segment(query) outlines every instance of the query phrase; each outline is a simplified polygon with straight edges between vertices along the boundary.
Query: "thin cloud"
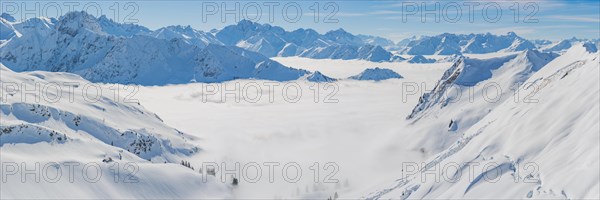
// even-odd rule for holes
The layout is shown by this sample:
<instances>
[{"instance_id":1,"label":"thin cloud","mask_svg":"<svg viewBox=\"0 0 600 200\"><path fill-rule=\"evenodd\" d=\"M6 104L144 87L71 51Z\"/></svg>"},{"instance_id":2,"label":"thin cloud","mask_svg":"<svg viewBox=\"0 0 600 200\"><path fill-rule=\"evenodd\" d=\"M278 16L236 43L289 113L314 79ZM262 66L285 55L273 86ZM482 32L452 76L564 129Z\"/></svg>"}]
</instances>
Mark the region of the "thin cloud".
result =
<instances>
[{"instance_id":1,"label":"thin cloud","mask_svg":"<svg viewBox=\"0 0 600 200\"><path fill-rule=\"evenodd\" d=\"M553 15L551 16L547 16L543 18L547 18L560 20L567 21L588 22L591 22L600 23L600 16L576 16L558 15Z\"/></svg>"},{"instance_id":2,"label":"thin cloud","mask_svg":"<svg viewBox=\"0 0 600 200\"><path fill-rule=\"evenodd\" d=\"M336 16L347 17L355 17L366 16L366 14L364 13L354 13L344 12L340 12L335 14Z\"/></svg>"}]
</instances>

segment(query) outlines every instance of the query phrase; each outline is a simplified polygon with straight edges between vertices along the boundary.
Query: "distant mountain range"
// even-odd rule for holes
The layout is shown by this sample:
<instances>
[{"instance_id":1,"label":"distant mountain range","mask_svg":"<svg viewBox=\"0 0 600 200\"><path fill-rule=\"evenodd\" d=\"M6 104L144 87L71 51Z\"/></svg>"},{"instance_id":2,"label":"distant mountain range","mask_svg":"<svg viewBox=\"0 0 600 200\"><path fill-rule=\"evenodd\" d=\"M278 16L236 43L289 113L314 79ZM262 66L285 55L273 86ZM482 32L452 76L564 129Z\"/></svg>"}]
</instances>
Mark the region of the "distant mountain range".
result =
<instances>
[{"instance_id":1,"label":"distant mountain range","mask_svg":"<svg viewBox=\"0 0 600 200\"><path fill-rule=\"evenodd\" d=\"M546 52L562 51L583 40L574 39L555 42L543 40L529 41L512 32L505 35L481 34L470 34L466 35L445 33L435 36L412 37L397 43L381 37L351 34L343 29L334 30L321 34L312 29L300 29L288 31L280 27L243 20L236 24L208 32L193 29L189 26L168 26L154 31L140 25L116 23L103 15L97 18L84 12L71 12L57 19L40 17L18 22L11 16L5 13L0 16L0 57L4 65L16 71L44 70L76 73L91 81L153 85L185 83L192 81L205 82L218 82L242 78L251 78L282 81L294 80L307 75L307 71L289 68L268 58L278 56L284 57L297 56L318 59L358 59L379 62L392 62L405 61L403 54L418 55L406 62L417 63L432 63L436 60L427 59L420 55L459 55L465 53L475 54L497 52L511 52L536 49ZM600 44L599 40L594 40L595 44Z\"/></svg>"},{"instance_id":2,"label":"distant mountain range","mask_svg":"<svg viewBox=\"0 0 600 200\"><path fill-rule=\"evenodd\" d=\"M226 46L212 43L218 41L208 34L188 28L176 27L168 27L153 31L141 26L116 23L103 17L97 18L83 12L71 12L57 20L45 18L33 18L20 23L12 23L3 19L3 26L12 27L13 36L0 46L0 56L3 64L15 71L28 71L37 70L76 73L93 82L132 83L147 85L156 85L186 83L191 81L206 82L218 82L242 78L252 78L281 81L295 80L309 72L286 67L258 53L233 46Z\"/></svg>"}]
</instances>

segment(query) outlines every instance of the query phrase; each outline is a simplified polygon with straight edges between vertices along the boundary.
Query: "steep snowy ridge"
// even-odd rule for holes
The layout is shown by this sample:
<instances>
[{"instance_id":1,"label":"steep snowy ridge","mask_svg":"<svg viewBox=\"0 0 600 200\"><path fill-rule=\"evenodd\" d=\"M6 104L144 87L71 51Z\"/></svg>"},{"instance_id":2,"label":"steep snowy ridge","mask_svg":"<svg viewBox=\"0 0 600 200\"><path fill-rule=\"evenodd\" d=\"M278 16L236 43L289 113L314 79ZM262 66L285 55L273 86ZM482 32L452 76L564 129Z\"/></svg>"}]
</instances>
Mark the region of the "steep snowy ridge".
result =
<instances>
[{"instance_id":1,"label":"steep snowy ridge","mask_svg":"<svg viewBox=\"0 0 600 200\"><path fill-rule=\"evenodd\" d=\"M526 58L535 64L530 67L539 69L525 80L536 84L519 86L523 94L534 95L537 102L504 101L476 123L467 129L459 132L464 133L457 141L422 165L417 173L403 177L390 187L368 194L367 199L412 198L435 198L452 199L475 198L525 198L598 199L600 194L597 178L600 174L598 171L600 151L598 144L600 127L597 122L600 120L598 102L600 98L599 69L599 55L596 49L589 48L584 45L577 45L570 49L563 55L549 62L542 69L536 60L543 59L543 54L535 53L521 54L508 62L522 60ZM443 168L449 165L460 167ZM439 177L442 181L436 181L435 176ZM464 64L458 63L454 68Z\"/></svg>"},{"instance_id":2,"label":"steep snowy ridge","mask_svg":"<svg viewBox=\"0 0 600 200\"><path fill-rule=\"evenodd\" d=\"M498 58L484 59L484 60L461 57L447 70L435 86L431 92L423 94L419 103L408 118L411 119L416 117L429 108L436 106L442 108L453 101L453 98L461 98L462 94L454 95L448 95L449 90L456 89L460 92L465 92L458 88L452 87L471 87L484 85L488 83L496 85L502 88L503 92L509 92L514 85L523 83L532 73L537 71L557 56L556 54L548 53L544 53L534 50L528 50L518 54L510 55Z\"/></svg>"},{"instance_id":3,"label":"steep snowy ridge","mask_svg":"<svg viewBox=\"0 0 600 200\"><path fill-rule=\"evenodd\" d=\"M28 32L21 37L15 38L0 48L0 57L5 65L16 71L37 70L67 72L76 73L93 82L132 83L147 85L157 85L187 83L192 80L213 82L232 80L238 78L255 78L271 80L294 80L304 75L305 71L288 68L261 55L235 47L226 47L213 44L203 47L205 41L191 40L187 38L170 37L166 35L156 35L166 39L161 39L145 34L138 34L140 29L127 25L119 24L96 18L83 12L71 12L62 17L58 22L41 30L36 29ZM180 29L170 27L180 31L188 31L192 34L201 34L191 29ZM123 33L125 30L134 30L134 32ZM38 18L30 19L40 21Z\"/></svg>"},{"instance_id":4,"label":"steep snowy ridge","mask_svg":"<svg viewBox=\"0 0 600 200\"><path fill-rule=\"evenodd\" d=\"M466 131L499 105L506 101L532 101L528 95L522 94L518 97L512 97L521 85L530 84L525 82L529 77L557 56L557 54L543 53L533 50L505 56L485 59L478 59L462 57L448 69L435 86L426 86L425 92L421 96L417 104L406 118L412 123L411 127L414 131L422 134L424 136L414 138L414 143L410 145L414 148L422 148L431 153L437 153L449 147L460 137L459 133Z\"/></svg>"},{"instance_id":5,"label":"steep snowy ridge","mask_svg":"<svg viewBox=\"0 0 600 200\"><path fill-rule=\"evenodd\" d=\"M91 83L74 74L53 72L31 72L15 73L0 63L0 72L2 76L0 93L5 94L0 105L0 142L3 163L27 163L28 167L38 164L62 171L63 176L53 181L22 181L20 176L5 176L10 184L3 184L1 198L137 198L146 197L161 198L226 196L228 192L226 187L216 182L212 177L206 182L197 181L187 182L189 186L180 185L183 178L203 180L199 174L180 165L179 162L189 156L200 152L201 148L189 142L197 139L164 124L158 116L134 102L126 96L114 95L114 91L107 85L98 85L89 87ZM76 172L71 178L67 177L66 163L77 163L76 170L87 164L97 165L102 175L95 181L90 181ZM115 163L133 166L135 171L128 169L130 173L115 173ZM41 87L51 85L52 89L41 91ZM131 86L129 91L122 90L124 95L133 91ZM38 92L31 92L38 85ZM82 88L90 88L86 94ZM20 91L25 87L29 92Z\"/></svg>"}]
</instances>

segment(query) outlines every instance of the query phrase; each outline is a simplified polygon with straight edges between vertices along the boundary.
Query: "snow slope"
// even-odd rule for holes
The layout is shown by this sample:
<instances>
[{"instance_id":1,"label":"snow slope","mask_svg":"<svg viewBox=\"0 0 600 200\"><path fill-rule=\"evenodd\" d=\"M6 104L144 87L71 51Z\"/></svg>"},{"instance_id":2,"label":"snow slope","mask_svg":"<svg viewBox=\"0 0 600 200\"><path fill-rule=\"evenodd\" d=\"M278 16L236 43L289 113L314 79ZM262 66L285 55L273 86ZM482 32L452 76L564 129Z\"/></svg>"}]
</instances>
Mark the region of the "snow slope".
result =
<instances>
[{"instance_id":1,"label":"snow slope","mask_svg":"<svg viewBox=\"0 0 600 200\"><path fill-rule=\"evenodd\" d=\"M22 181L21 172L11 173L3 170L3 174L8 184L2 184L0 195L3 199L29 198L223 198L229 195L228 186L218 183L212 176L204 183L200 174L180 165L180 161L201 152L201 147L191 142L199 139L168 126L155 114L147 110L130 98L133 86L126 90L121 86L123 96L114 94L114 85L93 85L75 74L52 72L31 72L15 73L0 63L1 81L3 98L0 107L0 149L3 166L15 164L19 170L34 169L38 165L37 182L35 175L26 176L26 181ZM70 175L68 165L78 165L73 168L74 172ZM85 171L83 166L93 166ZM31 92L37 86L37 92Z\"/></svg>"},{"instance_id":2,"label":"snow slope","mask_svg":"<svg viewBox=\"0 0 600 200\"><path fill-rule=\"evenodd\" d=\"M492 58L480 59L462 57L447 70L435 85L427 86L425 90L432 90L422 93L418 103L407 117L413 124L414 132L424 133L425 137L414 138L418 141L411 147L422 148L431 153L437 153L445 149L461 136L457 134L465 131L484 117L497 106L506 101L515 100L512 96L520 85L526 84L528 78L557 56L550 53L543 53L533 50L520 53ZM522 96L516 100L523 101L528 100L529 96Z\"/></svg>"},{"instance_id":3,"label":"snow slope","mask_svg":"<svg viewBox=\"0 0 600 200\"><path fill-rule=\"evenodd\" d=\"M379 189L365 197L369 199L444 198L528 198L595 199L600 197L599 172L599 163L598 158L600 150L597 144L599 140L599 86L598 82L599 66L599 55L596 49L589 46L579 45L570 49L563 55L553 60L529 77L526 82L536 83L532 85L521 85L522 94L531 94L538 101L505 101L499 104L484 117L468 129L460 131L460 138L445 150L427 160L414 175L403 176L391 186Z\"/></svg>"}]
</instances>

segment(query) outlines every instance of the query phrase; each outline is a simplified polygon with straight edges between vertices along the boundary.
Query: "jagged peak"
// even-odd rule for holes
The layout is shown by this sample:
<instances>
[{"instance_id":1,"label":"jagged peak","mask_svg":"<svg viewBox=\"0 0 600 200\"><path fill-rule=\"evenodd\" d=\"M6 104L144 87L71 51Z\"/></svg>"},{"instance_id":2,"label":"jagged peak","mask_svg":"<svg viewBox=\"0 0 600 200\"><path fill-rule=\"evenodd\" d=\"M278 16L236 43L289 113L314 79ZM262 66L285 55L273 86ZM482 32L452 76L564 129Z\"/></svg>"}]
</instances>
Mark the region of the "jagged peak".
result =
<instances>
[{"instance_id":1,"label":"jagged peak","mask_svg":"<svg viewBox=\"0 0 600 200\"><path fill-rule=\"evenodd\" d=\"M583 42L582 45L586 50L587 52L594 53L598 52L598 51L597 47L593 44L589 42Z\"/></svg>"},{"instance_id":2,"label":"jagged peak","mask_svg":"<svg viewBox=\"0 0 600 200\"><path fill-rule=\"evenodd\" d=\"M328 31L325 35L353 35L342 28L339 28L335 30Z\"/></svg>"},{"instance_id":3,"label":"jagged peak","mask_svg":"<svg viewBox=\"0 0 600 200\"><path fill-rule=\"evenodd\" d=\"M0 13L0 18L2 18L9 22L16 22L16 19L11 15L7 13L2 13L1 15Z\"/></svg>"},{"instance_id":4,"label":"jagged peak","mask_svg":"<svg viewBox=\"0 0 600 200\"><path fill-rule=\"evenodd\" d=\"M100 33L102 32L102 28L98 22L97 18L91 15L84 11L73 11L67 13L59 18L57 26L59 31L66 33L73 36L77 34L79 29L86 29L93 32Z\"/></svg>"},{"instance_id":5,"label":"jagged peak","mask_svg":"<svg viewBox=\"0 0 600 200\"><path fill-rule=\"evenodd\" d=\"M323 74L319 71L314 71L316 72L311 73L307 78L308 81L313 82L335 82L337 79L329 77Z\"/></svg>"},{"instance_id":6,"label":"jagged peak","mask_svg":"<svg viewBox=\"0 0 600 200\"><path fill-rule=\"evenodd\" d=\"M194 30L190 25L169 25L171 26L167 26L159 29L165 29L178 32L196 32L195 28Z\"/></svg>"},{"instance_id":7,"label":"jagged peak","mask_svg":"<svg viewBox=\"0 0 600 200\"><path fill-rule=\"evenodd\" d=\"M240 20L237 24L237 26L246 27L258 27L262 26L262 25L256 22L250 20L244 19Z\"/></svg>"},{"instance_id":8,"label":"jagged peak","mask_svg":"<svg viewBox=\"0 0 600 200\"><path fill-rule=\"evenodd\" d=\"M67 13L59 18L60 21L76 19L89 19L96 20L96 17L84 11L71 11Z\"/></svg>"}]
</instances>

